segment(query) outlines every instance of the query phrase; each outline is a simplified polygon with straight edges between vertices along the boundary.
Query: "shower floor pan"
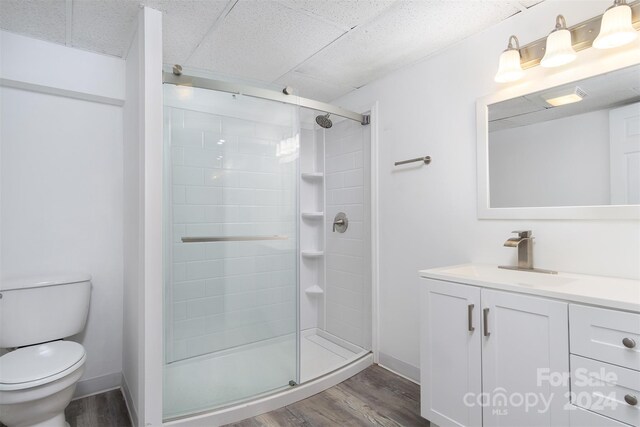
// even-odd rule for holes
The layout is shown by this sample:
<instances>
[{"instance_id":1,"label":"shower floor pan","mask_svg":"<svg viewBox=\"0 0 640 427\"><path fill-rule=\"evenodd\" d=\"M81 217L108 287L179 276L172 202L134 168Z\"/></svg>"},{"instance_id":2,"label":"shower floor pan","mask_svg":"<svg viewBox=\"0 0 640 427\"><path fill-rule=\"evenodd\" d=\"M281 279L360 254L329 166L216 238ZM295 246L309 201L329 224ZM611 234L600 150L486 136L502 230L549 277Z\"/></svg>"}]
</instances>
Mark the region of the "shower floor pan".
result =
<instances>
[{"instance_id":1,"label":"shower floor pan","mask_svg":"<svg viewBox=\"0 0 640 427\"><path fill-rule=\"evenodd\" d=\"M273 396L273 391L282 390L283 378L295 379L295 334L173 363L165 367L164 384L164 417L172 425L195 425L216 416L216 411L204 415L203 411L215 411L217 407L232 404L220 410L222 418L219 422L233 422L262 412L261 407L281 407L269 401ZM370 352L321 330L313 328L303 331L300 336L301 365L300 380L302 384L294 388L286 388L281 394L300 391L308 384L317 388L310 396L343 380L372 364L372 357L365 358ZM309 396L296 397L292 394L282 402L288 404ZM344 371L332 379L330 374L338 370ZM259 394L265 390L271 390L271 395ZM326 387L316 378L325 379ZM365 363L353 364L360 359ZM352 368L340 370L346 366ZM194 412L202 415L193 416Z\"/></svg>"}]
</instances>

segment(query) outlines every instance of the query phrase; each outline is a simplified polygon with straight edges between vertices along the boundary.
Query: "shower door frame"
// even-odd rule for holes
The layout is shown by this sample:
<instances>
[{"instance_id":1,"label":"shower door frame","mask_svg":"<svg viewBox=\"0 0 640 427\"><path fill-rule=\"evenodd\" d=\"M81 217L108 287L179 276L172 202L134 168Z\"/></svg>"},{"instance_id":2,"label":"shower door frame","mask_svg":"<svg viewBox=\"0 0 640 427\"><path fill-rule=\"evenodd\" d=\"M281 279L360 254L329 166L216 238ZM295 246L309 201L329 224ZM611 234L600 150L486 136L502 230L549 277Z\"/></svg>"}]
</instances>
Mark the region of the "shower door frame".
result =
<instances>
[{"instance_id":1,"label":"shower door frame","mask_svg":"<svg viewBox=\"0 0 640 427\"><path fill-rule=\"evenodd\" d=\"M332 373L316 379L295 388L240 405L238 409L244 415L232 417L238 420L252 416L252 403L263 409L267 406L266 399L273 399L271 406L276 409L286 404L306 398L344 380L379 360L379 233L378 212L379 164L378 160L379 140L379 108L377 100L368 108L361 108L369 114L359 114L331 104L271 90L188 75L177 75L163 70L161 86L153 94L153 104L157 107L154 116L149 118L146 128L150 128L154 121L161 129L154 132L157 139L163 141L163 102L162 87L166 83L182 86L215 90L277 101L323 111L370 126L370 135L371 225L371 329L372 345L370 354ZM140 416L146 425L196 425L200 422L227 419L236 407L219 408L209 412L191 415L165 422L163 418L163 392L162 383L164 364L162 355L164 347L164 303L150 310L145 310L145 345L140 365L142 381L141 387L143 407ZM147 235L160 246L154 245L154 254L164 253L163 243L164 227L162 209L145 215L146 228L151 224L155 230ZM160 160L160 172L154 166L152 175L162 178L145 186L145 192L161 198L155 205L164 206L162 191L165 171ZM154 286L146 291L144 306L153 301L162 302L163 286ZM151 160L162 157L163 144L159 144L144 152L144 162L148 165ZM164 282L164 267L162 262L153 266L145 260L145 266L154 277L161 277L160 283ZM297 391L301 394L294 399L285 395ZM149 388L151 377L158 386ZM256 414L265 411L258 409Z\"/></svg>"}]
</instances>

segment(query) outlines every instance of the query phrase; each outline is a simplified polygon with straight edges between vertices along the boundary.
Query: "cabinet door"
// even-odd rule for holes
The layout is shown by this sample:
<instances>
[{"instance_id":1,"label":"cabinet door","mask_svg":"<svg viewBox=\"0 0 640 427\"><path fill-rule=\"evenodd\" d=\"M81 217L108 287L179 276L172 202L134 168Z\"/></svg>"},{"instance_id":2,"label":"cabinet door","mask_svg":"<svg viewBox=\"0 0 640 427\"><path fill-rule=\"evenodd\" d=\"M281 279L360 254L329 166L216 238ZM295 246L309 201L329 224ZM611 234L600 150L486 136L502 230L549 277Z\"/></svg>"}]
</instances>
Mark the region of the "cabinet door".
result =
<instances>
[{"instance_id":1,"label":"cabinet door","mask_svg":"<svg viewBox=\"0 0 640 427\"><path fill-rule=\"evenodd\" d=\"M482 422L482 407L465 403L465 397L472 402L481 392L480 290L478 288L430 279L421 279L421 407L421 415L433 423L443 426L453 425L460 426L480 426Z\"/></svg>"},{"instance_id":2,"label":"cabinet door","mask_svg":"<svg viewBox=\"0 0 640 427\"><path fill-rule=\"evenodd\" d=\"M483 311L482 378L486 405L483 409L483 423L484 427L499 426L537 426L567 426L569 422L569 411L565 409L569 402L568 305L562 302L504 292L483 289L481 298Z\"/></svg>"}]
</instances>

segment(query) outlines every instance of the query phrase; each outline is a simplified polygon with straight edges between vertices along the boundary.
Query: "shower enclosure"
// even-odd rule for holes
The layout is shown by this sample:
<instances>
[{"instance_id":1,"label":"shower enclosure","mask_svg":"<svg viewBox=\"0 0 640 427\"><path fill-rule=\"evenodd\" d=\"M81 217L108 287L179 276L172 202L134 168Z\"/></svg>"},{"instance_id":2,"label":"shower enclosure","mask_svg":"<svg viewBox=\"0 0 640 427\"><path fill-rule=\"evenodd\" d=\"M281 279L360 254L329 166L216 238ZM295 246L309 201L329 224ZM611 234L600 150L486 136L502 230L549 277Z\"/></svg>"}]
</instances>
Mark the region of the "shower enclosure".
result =
<instances>
[{"instance_id":1,"label":"shower enclosure","mask_svg":"<svg viewBox=\"0 0 640 427\"><path fill-rule=\"evenodd\" d=\"M164 87L164 242L164 368L163 409L165 421L229 407L315 380L366 356L371 351L370 136L370 128L363 116L331 106L316 110L306 107L327 105L266 90L203 79L170 76Z\"/></svg>"}]
</instances>

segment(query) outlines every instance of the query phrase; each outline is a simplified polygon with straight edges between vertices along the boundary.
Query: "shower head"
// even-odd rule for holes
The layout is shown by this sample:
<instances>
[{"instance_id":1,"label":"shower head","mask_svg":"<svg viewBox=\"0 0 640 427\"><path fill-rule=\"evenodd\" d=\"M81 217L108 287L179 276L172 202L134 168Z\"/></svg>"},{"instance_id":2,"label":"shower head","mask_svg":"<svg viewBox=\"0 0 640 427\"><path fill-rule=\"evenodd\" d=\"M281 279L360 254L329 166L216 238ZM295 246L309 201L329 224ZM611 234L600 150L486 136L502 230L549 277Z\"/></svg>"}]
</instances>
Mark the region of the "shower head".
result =
<instances>
[{"instance_id":1,"label":"shower head","mask_svg":"<svg viewBox=\"0 0 640 427\"><path fill-rule=\"evenodd\" d=\"M325 115L318 115L315 120L317 124L323 128L327 129L332 127L332 122L329 118L330 114L328 113Z\"/></svg>"}]
</instances>

